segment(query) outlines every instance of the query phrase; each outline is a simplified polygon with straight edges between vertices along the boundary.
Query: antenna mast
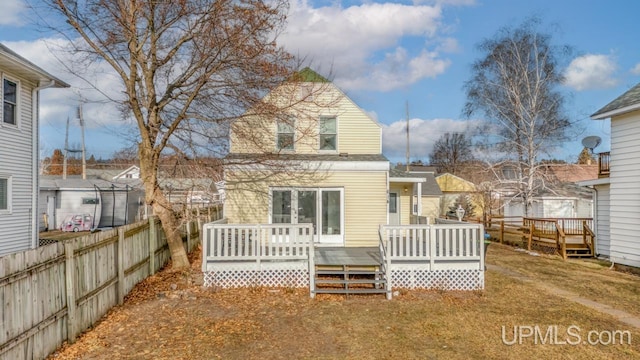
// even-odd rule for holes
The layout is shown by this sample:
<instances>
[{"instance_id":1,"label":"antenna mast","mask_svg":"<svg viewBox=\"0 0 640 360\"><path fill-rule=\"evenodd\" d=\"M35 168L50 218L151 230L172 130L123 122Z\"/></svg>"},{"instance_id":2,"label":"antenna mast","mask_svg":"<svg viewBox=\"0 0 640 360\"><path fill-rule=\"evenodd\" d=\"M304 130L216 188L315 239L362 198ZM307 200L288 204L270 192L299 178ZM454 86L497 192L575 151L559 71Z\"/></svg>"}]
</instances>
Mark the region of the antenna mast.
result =
<instances>
[{"instance_id":1,"label":"antenna mast","mask_svg":"<svg viewBox=\"0 0 640 360\"><path fill-rule=\"evenodd\" d=\"M407 173L410 169L409 167L410 159L410 145L409 124L409 112L408 101L406 101L406 169Z\"/></svg>"}]
</instances>

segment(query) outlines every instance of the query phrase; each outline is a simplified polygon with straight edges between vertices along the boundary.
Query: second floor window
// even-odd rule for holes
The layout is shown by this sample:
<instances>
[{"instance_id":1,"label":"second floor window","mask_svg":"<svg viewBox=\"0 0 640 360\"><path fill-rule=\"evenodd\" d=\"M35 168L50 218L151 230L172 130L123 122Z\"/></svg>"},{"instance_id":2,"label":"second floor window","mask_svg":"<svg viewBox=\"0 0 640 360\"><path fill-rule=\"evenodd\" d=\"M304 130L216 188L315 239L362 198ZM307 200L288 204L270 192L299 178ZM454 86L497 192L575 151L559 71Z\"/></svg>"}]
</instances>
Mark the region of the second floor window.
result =
<instances>
[{"instance_id":1,"label":"second floor window","mask_svg":"<svg viewBox=\"0 0 640 360\"><path fill-rule=\"evenodd\" d=\"M9 210L9 203L10 199L9 194L9 178L5 177L0 177L0 210Z\"/></svg>"},{"instance_id":2,"label":"second floor window","mask_svg":"<svg viewBox=\"0 0 640 360\"><path fill-rule=\"evenodd\" d=\"M294 131L295 119L291 118L285 121L278 121L277 126L277 134L276 145L278 150L294 150Z\"/></svg>"},{"instance_id":3,"label":"second floor window","mask_svg":"<svg viewBox=\"0 0 640 360\"><path fill-rule=\"evenodd\" d=\"M17 107L17 85L16 83L6 79L4 79L3 84L3 119L4 123L16 125Z\"/></svg>"},{"instance_id":4,"label":"second floor window","mask_svg":"<svg viewBox=\"0 0 640 360\"><path fill-rule=\"evenodd\" d=\"M336 117L331 117L321 116L320 119L320 127L319 131L320 135L320 150L337 150L337 126Z\"/></svg>"}]
</instances>

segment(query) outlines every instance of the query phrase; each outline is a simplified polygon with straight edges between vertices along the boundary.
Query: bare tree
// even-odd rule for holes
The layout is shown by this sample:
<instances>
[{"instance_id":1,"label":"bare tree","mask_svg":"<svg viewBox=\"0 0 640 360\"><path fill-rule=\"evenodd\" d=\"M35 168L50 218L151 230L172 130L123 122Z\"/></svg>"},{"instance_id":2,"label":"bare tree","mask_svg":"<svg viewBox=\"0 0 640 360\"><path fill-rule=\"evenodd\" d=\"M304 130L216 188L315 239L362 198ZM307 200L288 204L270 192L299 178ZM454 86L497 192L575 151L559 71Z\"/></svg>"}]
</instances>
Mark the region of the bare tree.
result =
<instances>
[{"instance_id":1,"label":"bare tree","mask_svg":"<svg viewBox=\"0 0 640 360\"><path fill-rule=\"evenodd\" d=\"M492 38L482 41L478 47L485 55L473 64L472 77L465 85L467 100L464 110L465 115L469 117L475 113L483 114L488 124L487 133L491 134L489 151L502 155L491 160L491 165L496 174L500 174L498 180L511 188L512 192L511 196L522 200L527 214L534 192L546 186L539 161L544 153L556 148L565 138L571 124L563 111L564 96L558 89L564 79L558 62L570 53L569 47L556 47L551 44L551 36L536 30L540 23L539 19L533 18L526 21L517 28L504 27Z\"/></svg>"},{"instance_id":2,"label":"bare tree","mask_svg":"<svg viewBox=\"0 0 640 360\"><path fill-rule=\"evenodd\" d=\"M116 71L123 87L123 97L119 100L125 115L133 119L139 132L138 155L147 203L159 217L168 240L174 268L188 267L188 261L178 230L179 224L176 212L163 193L159 183L158 170L163 155L172 154L180 158L191 158L223 152L226 146L221 141L230 120L243 116L248 112L266 117L280 113L282 109L261 101L262 97L291 75L296 66L291 56L276 44L276 39L283 28L288 3L283 0L266 1L256 0L186 0L176 1L120 0L47 0L49 7L66 22L56 27L72 41L75 57L87 63L103 61Z\"/></svg>"},{"instance_id":3,"label":"bare tree","mask_svg":"<svg viewBox=\"0 0 640 360\"><path fill-rule=\"evenodd\" d=\"M436 166L439 173L450 173L458 176L462 164L473 159L471 148L471 140L462 133L444 133L435 143L433 149L430 155L431 164Z\"/></svg>"}]
</instances>

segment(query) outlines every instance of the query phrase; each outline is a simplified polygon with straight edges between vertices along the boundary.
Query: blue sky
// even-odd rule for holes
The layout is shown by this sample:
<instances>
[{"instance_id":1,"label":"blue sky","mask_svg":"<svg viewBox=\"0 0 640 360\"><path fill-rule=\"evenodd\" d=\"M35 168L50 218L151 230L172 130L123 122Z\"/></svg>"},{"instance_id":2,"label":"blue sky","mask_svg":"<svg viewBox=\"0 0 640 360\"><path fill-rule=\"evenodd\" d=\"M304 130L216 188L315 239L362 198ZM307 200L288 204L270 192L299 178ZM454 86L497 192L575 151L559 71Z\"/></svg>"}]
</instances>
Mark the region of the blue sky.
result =
<instances>
[{"instance_id":1,"label":"blue sky","mask_svg":"<svg viewBox=\"0 0 640 360\"><path fill-rule=\"evenodd\" d=\"M567 97L567 113L576 124L572 140L554 150L551 156L558 159L573 161L581 149L580 140L587 135L601 135L603 143L595 152L609 150L609 122L589 120L589 115L640 81L640 43L637 39L640 2L619 0L535 0L454 0L412 2L300 1L291 3L288 28L280 39L282 44L293 53L307 56L318 71L331 77L358 105L383 125L383 153L393 161L404 160L405 105L408 101L411 123L411 160L426 159L434 141L446 131L465 131L480 118L464 119L461 113L465 100L463 85L470 76L470 65L481 56L474 47L482 40L492 36L503 26L515 26L531 15L538 15L552 34L554 44L573 46L574 54L563 67L568 81L562 88ZM0 42L73 85L73 90L45 90L41 108L41 154L46 157L56 148L63 148L66 117L75 118L74 107L80 96L93 100L100 98L60 65L48 48L62 40L41 32L27 19L31 15L22 0L3 0L3 10L0 14ZM131 132L126 131L117 109L107 103L85 104L87 151L99 158L107 158L131 139ZM108 76L98 76L93 80L108 93L117 94L116 81ZM80 144L80 133L74 127L70 135L70 144Z\"/></svg>"}]
</instances>

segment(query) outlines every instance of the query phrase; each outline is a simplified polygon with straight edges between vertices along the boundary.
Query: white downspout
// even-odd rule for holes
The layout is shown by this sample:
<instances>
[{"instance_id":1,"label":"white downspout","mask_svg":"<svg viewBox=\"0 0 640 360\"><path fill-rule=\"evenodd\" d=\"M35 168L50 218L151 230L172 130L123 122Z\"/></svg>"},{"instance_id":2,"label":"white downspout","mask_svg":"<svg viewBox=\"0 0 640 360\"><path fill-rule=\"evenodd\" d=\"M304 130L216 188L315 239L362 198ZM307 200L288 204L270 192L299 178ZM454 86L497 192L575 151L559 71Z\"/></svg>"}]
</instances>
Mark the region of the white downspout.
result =
<instances>
[{"instance_id":1,"label":"white downspout","mask_svg":"<svg viewBox=\"0 0 640 360\"><path fill-rule=\"evenodd\" d=\"M32 191L33 195L32 199L31 220L32 243L30 248L35 248L39 245L39 240L38 236L39 232L38 221L39 213L38 215L39 182L39 165L40 167L39 150L39 91L43 89L55 86L55 81L51 80L49 83L35 87L32 91L32 151L34 159L32 167L32 172L33 186Z\"/></svg>"}]
</instances>

